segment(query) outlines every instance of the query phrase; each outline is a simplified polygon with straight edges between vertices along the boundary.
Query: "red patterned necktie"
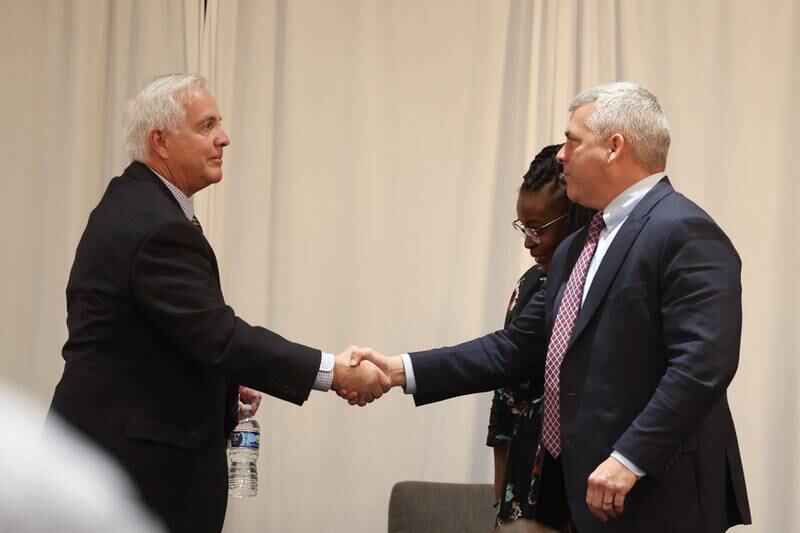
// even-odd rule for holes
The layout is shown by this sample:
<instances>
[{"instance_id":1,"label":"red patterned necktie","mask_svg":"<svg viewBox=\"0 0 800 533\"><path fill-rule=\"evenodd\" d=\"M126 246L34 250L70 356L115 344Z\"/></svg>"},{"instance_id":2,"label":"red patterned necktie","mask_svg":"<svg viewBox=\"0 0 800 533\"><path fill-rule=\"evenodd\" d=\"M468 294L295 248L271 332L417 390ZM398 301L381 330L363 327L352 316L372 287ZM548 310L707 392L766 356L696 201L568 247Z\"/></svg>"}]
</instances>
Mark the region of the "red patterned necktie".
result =
<instances>
[{"instance_id":1,"label":"red patterned necktie","mask_svg":"<svg viewBox=\"0 0 800 533\"><path fill-rule=\"evenodd\" d=\"M555 459L560 455L561 447L560 422L560 369L581 305L584 286L589 266L597 246L599 234L604 227L603 212L599 211L592 217L584 247L571 273L558 310L546 356L545 379L545 397L542 439L544 446Z\"/></svg>"},{"instance_id":2,"label":"red patterned necktie","mask_svg":"<svg viewBox=\"0 0 800 533\"><path fill-rule=\"evenodd\" d=\"M201 225L199 221L196 216L193 216L192 220L191 221L196 230L202 235L203 234L203 230Z\"/></svg>"}]
</instances>

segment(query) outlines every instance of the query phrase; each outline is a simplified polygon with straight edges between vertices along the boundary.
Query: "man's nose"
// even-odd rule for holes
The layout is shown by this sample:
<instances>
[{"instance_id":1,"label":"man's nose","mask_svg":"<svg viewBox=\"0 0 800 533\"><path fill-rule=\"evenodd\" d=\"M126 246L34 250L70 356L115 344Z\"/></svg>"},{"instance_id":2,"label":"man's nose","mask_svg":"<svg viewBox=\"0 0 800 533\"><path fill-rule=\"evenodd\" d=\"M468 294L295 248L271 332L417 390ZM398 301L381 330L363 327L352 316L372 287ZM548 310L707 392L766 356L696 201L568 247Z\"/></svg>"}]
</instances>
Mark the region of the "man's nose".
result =
<instances>
[{"instance_id":1,"label":"man's nose","mask_svg":"<svg viewBox=\"0 0 800 533\"><path fill-rule=\"evenodd\" d=\"M230 139L225 131L225 130L220 127L220 133L217 139L217 145L223 147L228 146L230 143Z\"/></svg>"}]
</instances>

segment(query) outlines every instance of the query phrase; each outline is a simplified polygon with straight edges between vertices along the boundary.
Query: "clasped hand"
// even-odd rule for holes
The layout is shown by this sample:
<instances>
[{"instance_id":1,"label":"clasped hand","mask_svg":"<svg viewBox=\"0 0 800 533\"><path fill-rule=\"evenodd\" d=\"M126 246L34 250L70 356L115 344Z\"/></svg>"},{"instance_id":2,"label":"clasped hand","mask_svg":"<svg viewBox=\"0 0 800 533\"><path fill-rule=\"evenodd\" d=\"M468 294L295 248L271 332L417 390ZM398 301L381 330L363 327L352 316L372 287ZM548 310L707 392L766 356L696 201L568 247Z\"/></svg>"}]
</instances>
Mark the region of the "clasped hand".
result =
<instances>
[{"instance_id":1,"label":"clasped hand","mask_svg":"<svg viewBox=\"0 0 800 533\"><path fill-rule=\"evenodd\" d=\"M336 357L336 366L334 372L334 382L333 387L339 396L347 400L349 404L363 406L379 398L393 387L405 384L405 374L401 356L388 357L369 348L360 348L356 346L351 346ZM338 381L337 374L341 377Z\"/></svg>"},{"instance_id":2,"label":"clasped hand","mask_svg":"<svg viewBox=\"0 0 800 533\"><path fill-rule=\"evenodd\" d=\"M362 355L366 351L371 354L375 352L369 349L360 348L356 346L350 346L335 357L332 387L341 398L352 399L351 404L363 406L379 398L393 386L387 373L370 359L365 357L361 361Z\"/></svg>"}]
</instances>

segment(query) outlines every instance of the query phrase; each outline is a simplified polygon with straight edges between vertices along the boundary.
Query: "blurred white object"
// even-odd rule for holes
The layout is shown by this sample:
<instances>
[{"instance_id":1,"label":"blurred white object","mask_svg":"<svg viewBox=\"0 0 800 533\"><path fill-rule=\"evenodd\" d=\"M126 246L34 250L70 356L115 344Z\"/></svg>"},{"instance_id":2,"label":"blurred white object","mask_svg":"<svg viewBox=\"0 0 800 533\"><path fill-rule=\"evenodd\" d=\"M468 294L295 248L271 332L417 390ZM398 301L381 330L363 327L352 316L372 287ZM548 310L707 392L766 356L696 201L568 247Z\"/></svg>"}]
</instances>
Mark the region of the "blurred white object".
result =
<instances>
[{"instance_id":1,"label":"blurred white object","mask_svg":"<svg viewBox=\"0 0 800 533\"><path fill-rule=\"evenodd\" d=\"M3 479L0 489L0 532L17 533L89 533L113 531L117 533L160 533L165 531L140 502L133 486L122 471L109 456L60 420L48 421L47 431L42 434L42 424L35 422L46 409L0 380L0 425L3 429L3 437L0 441L0 469Z\"/></svg>"}]
</instances>

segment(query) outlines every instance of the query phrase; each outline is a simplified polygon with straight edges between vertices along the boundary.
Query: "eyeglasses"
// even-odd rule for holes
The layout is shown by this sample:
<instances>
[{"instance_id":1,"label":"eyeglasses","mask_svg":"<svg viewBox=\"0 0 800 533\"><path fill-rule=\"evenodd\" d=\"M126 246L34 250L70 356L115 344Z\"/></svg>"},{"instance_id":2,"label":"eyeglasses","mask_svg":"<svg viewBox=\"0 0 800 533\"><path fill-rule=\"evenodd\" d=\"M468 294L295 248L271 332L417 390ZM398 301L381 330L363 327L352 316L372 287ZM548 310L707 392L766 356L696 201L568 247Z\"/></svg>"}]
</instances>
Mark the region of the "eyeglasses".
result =
<instances>
[{"instance_id":1,"label":"eyeglasses","mask_svg":"<svg viewBox=\"0 0 800 533\"><path fill-rule=\"evenodd\" d=\"M517 219L512 222L512 226L523 234L524 237L528 237L536 244L541 244L541 235L544 230L553 224L563 219L568 216L568 212L548 222L537 228L529 227L524 224L521 220Z\"/></svg>"}]
</instances>

